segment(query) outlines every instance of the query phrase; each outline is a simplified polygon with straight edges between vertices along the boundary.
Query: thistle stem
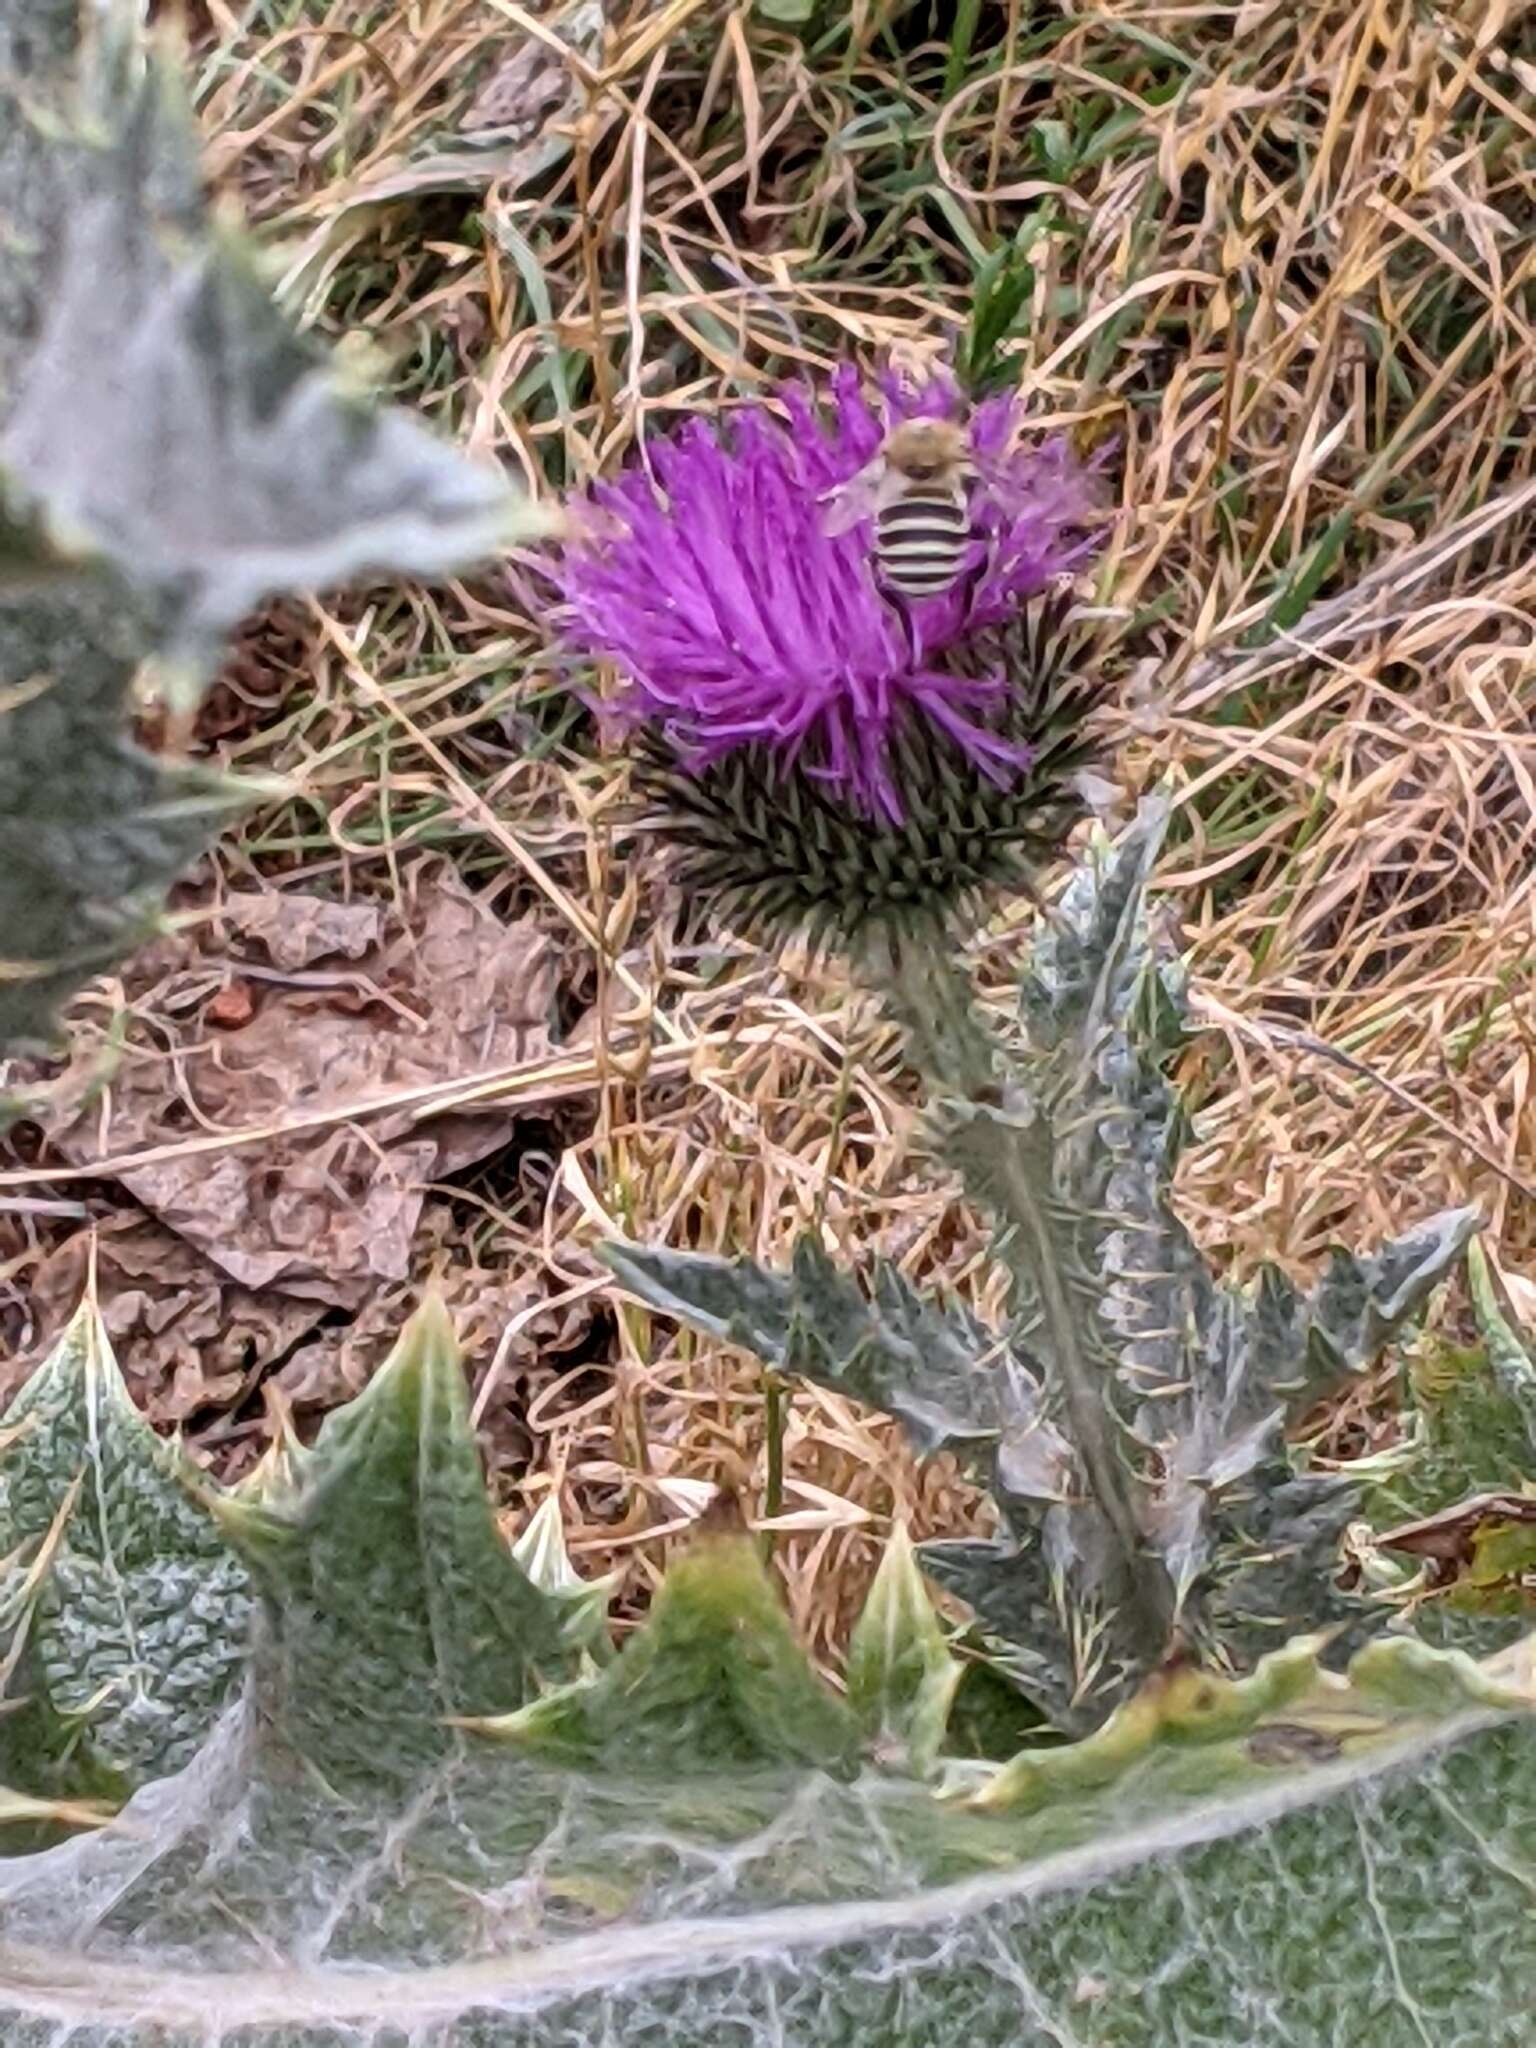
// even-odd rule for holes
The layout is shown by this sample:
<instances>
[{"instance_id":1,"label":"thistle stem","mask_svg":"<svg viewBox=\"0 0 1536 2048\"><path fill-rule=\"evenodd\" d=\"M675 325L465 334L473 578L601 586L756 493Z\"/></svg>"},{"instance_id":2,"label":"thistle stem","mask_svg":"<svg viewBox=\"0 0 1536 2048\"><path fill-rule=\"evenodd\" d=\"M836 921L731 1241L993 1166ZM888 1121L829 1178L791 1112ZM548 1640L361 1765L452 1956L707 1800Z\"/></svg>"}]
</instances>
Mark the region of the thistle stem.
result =
<instances>
[{"instance_id":1,"label":"thistle stem","mask_svg":"<svg viewBox=\"0 0 1536 2048\"><path fill-rule=\"evenodd\" d=\"M1119 1425L1108 1401L1105 1377L1092 1353L1092 1314L1073 1301L1068 1279L1078 1259L1067 1208L1051 1200L1056 1143L1048 1104L1032 1104L1029 1120L1012 1127L1001 1100L1006 1057L975 1011L969 979L939 941L890 936L880 957L869 958L890 1008L907 1032L911 1055L935 1088L937 1116L946 1151L1001 1227L995 1253L1034 1294L1043 1320L1048 1374L1091 1492L1114 1533L1121 1555L1117 1596L1134 1616L1149 1665L1161 1659L1171 1638L1175 1601L1168 1575L1146 1546L1137 1509L1136 1478L1119 1451Z\"/></svg>"},{"instance_id":2,"label":"thistle stem","mask_svg":"<svg viewBox=\"0 0 1536 2048\"><path fill-rule=\"evenodd\" d=\"M783 1510L784 1488L784 1443L790 1404L790 1389L777 1373L768 1370L763 1377L764 1417L766 1468L764 1495L764 1514L766 1519L776 1518Z\"/></svg>"}]
</instances>

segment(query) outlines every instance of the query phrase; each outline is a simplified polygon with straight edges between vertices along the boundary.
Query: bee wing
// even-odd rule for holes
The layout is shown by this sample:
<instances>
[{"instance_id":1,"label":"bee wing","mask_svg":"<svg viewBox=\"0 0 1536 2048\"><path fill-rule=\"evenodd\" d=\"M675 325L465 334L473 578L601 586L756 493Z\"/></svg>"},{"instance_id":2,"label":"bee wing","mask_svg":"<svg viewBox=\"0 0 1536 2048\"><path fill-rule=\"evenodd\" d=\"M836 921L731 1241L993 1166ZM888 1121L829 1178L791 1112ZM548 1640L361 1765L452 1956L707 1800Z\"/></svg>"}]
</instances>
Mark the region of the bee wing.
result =
<instances>
[{"instance_id":1,"label":"bee wing","mask_svg":"<svg viewBox=\"0 0 1536 2048\"><path fill-rule=\"evenodd\" d=\"M884 463L878 458L854 476L824 495L823 502L826 506L822 524L823 531L830 537L847 532L880 509L884 476Z\"/></svg>"}]
</instances>

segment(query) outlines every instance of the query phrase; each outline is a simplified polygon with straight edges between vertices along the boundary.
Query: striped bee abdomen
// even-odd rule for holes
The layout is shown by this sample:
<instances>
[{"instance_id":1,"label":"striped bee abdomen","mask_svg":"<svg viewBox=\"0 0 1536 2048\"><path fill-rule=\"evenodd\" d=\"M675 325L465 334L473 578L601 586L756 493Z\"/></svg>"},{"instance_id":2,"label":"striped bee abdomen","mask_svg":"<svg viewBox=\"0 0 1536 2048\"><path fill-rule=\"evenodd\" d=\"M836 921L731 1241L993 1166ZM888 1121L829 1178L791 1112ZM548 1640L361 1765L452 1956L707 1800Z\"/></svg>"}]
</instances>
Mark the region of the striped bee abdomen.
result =
<instances>
[{"instance_id":1,"label":"striped bee abdomen","mask_svg":"<svg viewBox=\"0 0 1536 2048\"><path fill-rule=\"evenodd\" d=\"M879 580L901 596L914 600L941 594L956 582L972 538L969 512L962 494L953 491L913 490L877 513L874 540L874 559Z\"/></svg>"}]
</instances>

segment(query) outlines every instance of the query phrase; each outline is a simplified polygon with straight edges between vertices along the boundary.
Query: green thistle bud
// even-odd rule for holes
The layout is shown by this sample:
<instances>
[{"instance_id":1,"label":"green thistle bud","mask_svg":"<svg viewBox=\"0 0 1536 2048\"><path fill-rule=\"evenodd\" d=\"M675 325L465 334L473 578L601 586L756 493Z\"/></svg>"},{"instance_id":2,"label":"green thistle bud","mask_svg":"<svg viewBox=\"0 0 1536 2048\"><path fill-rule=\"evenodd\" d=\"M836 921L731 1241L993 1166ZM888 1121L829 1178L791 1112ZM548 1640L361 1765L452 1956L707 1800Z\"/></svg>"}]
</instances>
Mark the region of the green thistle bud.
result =
<instances>
[{"instance_id":1,"label":"green thistle bud","mask_svg":"<svg viewBox=\"0 0 1536 2048\"><path fill-rule=\"evenodd\" d=\"M763 744L741 747L705 765L684 765L655 726L641 727L635 738L638 779L655 804L654 820L674 850L675 872L684 890L708 895L732 921L762 938L802 937L813 946L855 947L876 934L931 933L968 913L989 890L1029 890L1085 810L1077 779L1097 754L1089 717L1101 700L1104 686L1082 668L1083 636L1069 627L1066 601L1054 598L949 655L957 676L1006 676L1007 694L994 728L999 739L1026 752L1027 764L994 781L967 750L926 718L910 716L891 740L889 759L902 814L898 821L861 811L840 788L778 758Z\"/></svg>"}]
</instances>

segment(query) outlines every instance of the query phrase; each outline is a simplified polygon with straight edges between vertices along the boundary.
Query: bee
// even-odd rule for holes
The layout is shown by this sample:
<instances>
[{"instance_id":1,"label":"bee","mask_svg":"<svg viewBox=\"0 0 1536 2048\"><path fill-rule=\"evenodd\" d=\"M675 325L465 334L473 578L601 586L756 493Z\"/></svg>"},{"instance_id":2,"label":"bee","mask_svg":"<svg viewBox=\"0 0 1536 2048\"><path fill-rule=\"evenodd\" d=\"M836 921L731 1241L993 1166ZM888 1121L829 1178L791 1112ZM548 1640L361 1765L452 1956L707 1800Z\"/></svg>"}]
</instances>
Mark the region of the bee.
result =
<instances>
[{"instance_id":1,"label":"bee","mask_svg":"<svg viewBox=\"0 0 1536 2048\"><path fill-rule=\"evenodd\" d=\"M974 473L966 428L934 417L900 422L888 435L873 461L829 495L830 505L824 528L830 535L845 532L868 517L874 520L873 562L877 578L888 590L909 601L947 593L961 577L974 537L969 504L969 485Z\"/></svg>"}]
</instances>

